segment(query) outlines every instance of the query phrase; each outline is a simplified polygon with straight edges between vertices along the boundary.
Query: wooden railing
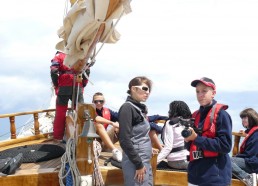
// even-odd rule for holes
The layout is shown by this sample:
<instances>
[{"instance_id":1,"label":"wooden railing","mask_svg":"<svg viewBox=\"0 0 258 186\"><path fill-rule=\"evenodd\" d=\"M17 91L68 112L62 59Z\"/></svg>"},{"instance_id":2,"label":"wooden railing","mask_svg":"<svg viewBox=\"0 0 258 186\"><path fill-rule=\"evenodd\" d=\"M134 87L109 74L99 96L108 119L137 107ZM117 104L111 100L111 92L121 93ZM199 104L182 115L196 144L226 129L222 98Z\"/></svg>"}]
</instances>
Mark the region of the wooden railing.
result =
<instances>
[{"instance_id":1,"label":"wooden railing","mask_svg":"<svg viewBox=\"0 0 258 186\"><path fill-rule=\"evenodd\" d=\"M39 120L38 122L39 113L46 113L55 111L55 109L47 109L45 110L40 110L25 112L21 112L8 114L4 114L0 115L0 118L5 118L9 117L10 123L10 134L11 139L16 139L16 130L15 117L17 116L28 115L32 114L34 118L34 125L35 135L39 135L40 134L39 127Z\"/></svg>"},{"instance_id":2,"label":"wooden railing","mask_svg":"<svg viewBox=\"0 0 258 186\"><path fill-rule=\"evenodd\" d=\"M245 137L243 133L236 132L232 132L233 137L234 135L234 140L232 152L232 156L236 155L239 151L239 145L241 137Z\"/></svg>"},{"instance_id":3,"label":"wooden railing","mask_svg":"<svg viewBox=\"0 0 258 186\"><path fill-rule=\"evenodd\" d=\"M49 134L50 133L40 134L39 126L40 126L38 119L39 117L39 113L46 113L53 112L56 110L54 109L46 109L44 110L38 110L25 112L21 112L8 114L2 114L0 115L0 119L3 118L9 118L10 124L10 138L13 139L17 139L15 140L16 142L23 141L37 139L45 137L47 137ZM30 114L33 115L34 121L34 129L35 133L33 136L25 137L18 139L17 138L16 131L16 127L15 120L17 116L30 115ZM232 155L236 155L239 151L239 145L241 137L245 137L244 136L242 133L236 132L232 132L232 134L234 137L234 142L232 151ZM4 144L8 144L11 143L12 140L7 140L9 141L5 141ZM2 146L1 144L4 142L0 142L0 147ZM14 142L13 140L12 144ZM69 110L71 109L70 107Z\"/></svg>"},{"instance_id":4,"label":"wooden railing","mask_svg":"<svg viewBox=\"0 0 258 186\"><path fill-rule=\"evenodd\" d=\"M40 124L38 118L39 120L39 113L46 113L53 112L56 110L54 109L47 109L45 110L38 110L25 112L21 112L8 114L2 114L0 115L0 119L3 118L9 118L10 124L10 136L11 140L8 140L0 142L0 147L17 143L39 139L48 137L50 133L47 133L41 134L39 128ZM34 121L34 135L25 137L17 138L16 130L17 131L15 120L17 116L23 116L25 115L33 115Z\"/></svg>"},{"instance_id":5,"label":"wooden railing","mask_svg":"<svg viewBox=\"0 0 258 186\"><path fill-rule=\"evenodd\" d=\"M0 148L3 147L20 143L25 142L41 139L45 138L45 139L49 138L49 136L53 133L40 133L39 126L40 126L39 119L39 113L44 113L48 114L49 112L53 112L57 109L48 109L44 110L38 110L27 112L21 112L9 114L4 114L0 115L0 119L3 118L9 118L10 122L10 133L11 139L9 140L1 141L0 144ZM93 170L93 163L88 163L89 156L88 149L89 143L87 142L89 138L85 137L79 137L78 139L76 151L77 151L76 157L77 159L77 164L81 174L82 175L92 174ZM34 135L29 136L25 137L18 137L17 139L16 130L15 118L18 116L29 115L32 114L34 118L34 131L35 131ZM91 116L95 119L96 115L95 111L95 107L91 104L79 104L78 109L78 116L77 120L78 128L77 126L78 134L81 134L86 119L84 115L84 110L89 110ZM75 129L75 125L73 120L71 116L68 115L66 118L66 126L68 130L66 132L66 136L69 136L67 137L73 136ZM93 151L92 140L91 143L91 159L93 159ZM71 108L67 109L71 111Z\"/></svg>"}]
</instances>

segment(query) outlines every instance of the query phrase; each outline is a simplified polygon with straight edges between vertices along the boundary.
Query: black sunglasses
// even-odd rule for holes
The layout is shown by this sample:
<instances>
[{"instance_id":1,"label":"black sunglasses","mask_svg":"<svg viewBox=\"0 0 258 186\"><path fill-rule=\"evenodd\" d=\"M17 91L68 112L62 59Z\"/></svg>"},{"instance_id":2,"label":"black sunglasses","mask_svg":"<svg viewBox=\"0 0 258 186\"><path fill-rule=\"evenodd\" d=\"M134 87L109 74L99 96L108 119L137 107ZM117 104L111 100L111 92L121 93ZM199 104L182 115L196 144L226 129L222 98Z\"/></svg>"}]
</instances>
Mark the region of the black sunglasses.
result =
<instances>
[{"instance_id":1,"label":"black sunglasses","mask_svg":"<svg viewBox=\"0 0 258 186\"><path fill-rule=\"evenodd\" d=\"M104 100L94 100L94 103L97 104L98 102L102 104L104 103Z\"/></svg>"}]
</instances>

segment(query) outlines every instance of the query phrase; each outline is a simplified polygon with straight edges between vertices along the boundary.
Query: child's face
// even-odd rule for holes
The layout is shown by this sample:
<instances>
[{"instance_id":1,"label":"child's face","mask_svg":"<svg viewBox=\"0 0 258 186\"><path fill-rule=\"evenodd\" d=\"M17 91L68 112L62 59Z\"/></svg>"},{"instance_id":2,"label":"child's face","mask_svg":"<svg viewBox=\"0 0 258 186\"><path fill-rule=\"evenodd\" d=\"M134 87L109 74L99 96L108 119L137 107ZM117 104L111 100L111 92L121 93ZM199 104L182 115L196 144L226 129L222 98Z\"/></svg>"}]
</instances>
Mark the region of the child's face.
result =
<instances>
[{"instance_id":1,"label":"child's face","mask_svg":"<svg viewBox=\"0 0 258 186\"><path fill-rule=\"evenodd\" d=\"M249 127L248 118L247 116L242 118L242 123L243 127L248 128Z\"/></svg>"},{"instance_id":2,"label":"child's face","mask_svg":"<svg viewBox=\"0 0 258 186\"><path fill-rule=\"evenodd\" d=\"M200 105L203 106L207 106L211 104L214 97L216 93L216 91L211 88L212 87L207 86L201 82L196 85L196 93L197 99Z\"/></svg>"}]
</instances>

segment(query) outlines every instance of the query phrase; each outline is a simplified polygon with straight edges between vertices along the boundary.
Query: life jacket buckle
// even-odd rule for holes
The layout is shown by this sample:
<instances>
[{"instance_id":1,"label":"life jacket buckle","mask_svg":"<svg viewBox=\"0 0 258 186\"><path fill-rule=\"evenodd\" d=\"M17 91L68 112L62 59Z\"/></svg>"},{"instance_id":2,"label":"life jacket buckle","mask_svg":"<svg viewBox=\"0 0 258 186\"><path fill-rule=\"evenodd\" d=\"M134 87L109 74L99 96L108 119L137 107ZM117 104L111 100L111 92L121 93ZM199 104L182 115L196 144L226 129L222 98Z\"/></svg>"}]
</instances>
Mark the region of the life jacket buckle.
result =
<instances>
[{"instance_id":1,"label":"life jacket buckle","mask_svg":"<svg viewBox=\"0 0 258 186\"><path fill-rule=\"evenodd\" d=\"M194 160L199 159L205 157L203 156L203 152L201 151L193 151L192 154L193 155L193 159L196 159Z\"/></svg>"}]
</instances>

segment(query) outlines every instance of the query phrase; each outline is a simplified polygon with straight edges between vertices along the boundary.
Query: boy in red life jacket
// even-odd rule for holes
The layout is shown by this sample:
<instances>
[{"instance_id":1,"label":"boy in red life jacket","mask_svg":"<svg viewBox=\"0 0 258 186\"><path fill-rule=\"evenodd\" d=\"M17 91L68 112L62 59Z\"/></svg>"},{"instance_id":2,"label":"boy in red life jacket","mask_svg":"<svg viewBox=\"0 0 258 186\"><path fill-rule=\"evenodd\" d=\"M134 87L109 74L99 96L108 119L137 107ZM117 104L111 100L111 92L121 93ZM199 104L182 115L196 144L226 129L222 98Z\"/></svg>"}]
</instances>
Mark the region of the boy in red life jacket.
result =
<instances>
[{"instance_id":1,"label":"boy in red life jacket","mask_svg":"<svg viewBox=\"0 0 258 186\"><path fill-rule=\"evenodd\" d=\"M188 181L190 186L227 186L231 184L232 172L230 157L228 153L231 151L232 143L232 123L230 115L225 110L229 107L218 103L214 98L216 94L216 88L215 83L210 79L205 77L191 82L191 86L196 87L196 94L200 107L193 115L195 119L194 125L195 130L190 126L190 131L188 136L183 135L185 138L186 145L189 152L190 161L188 167Z\"/></svg>"},{"instance_id":2,"label":"boy in red life jacket","mask_svg":"<svg viewBox=\"0 0 258 186\"><path fill-rule=\"evenodd\" d=\"M104 105L105 101L104 96L101 92L98 92L93 95L93 98L92 103L94 103L96 107L96 114L99 115L95 118L96 122L95 124L96 130L96 132L100 137L102 141L102 145L104 149L111 149L112 151L113 157L116 161L121 162L122 160L122 154L114 145L118 140L117 133L118 135L119 128L118 117L118 113L111 110L111 109L104 107ZM107 129L109 125L113 126L108 130Z\"/></svg>"},{"instance_id":3,"label":"boy in red life jacket","mask_svg":"<svg viewBox=\"0 0 258 186\"><path fill-rule=\"evenodd\" d=\"M256 175L258 172L258 114L255 110L251 108L248 108L243 110L240 114L240 118L242 119L242 124L244 128L246 128L245 132L246 136L243 141L240 147L240 151L236 156L231 158L233 175L240 179L243 182L248 186L256 186L257 184L257 180Z\"/></svg>"},{"instance_id":4,"label":"boy in red life jacket","mask_svg":"<svg viewBox=\"0 0 258 186\"><path fill-rule=\"evenodd\" d=\"M67 111L68 105L69 100L72 100L74 90L75 90L74 97L75 98L76 98L78 86L79 84L78 102L83 104L84 100L83 95L83 90L86 85L87 85L88 81L88 79L84 76L84 72L82 75L82 79L81 79L77 77L75 85L75 87L73 86L74 82L75 72L70 68L64 65L63 63L66 56L64 53L58 51L55 55L53 59L51 61L50 72L53 85L57 96L56 101L56 110L53 128L53 135L54 139L58 141L62 141L64 136L66 111ZM89 68L85 71L88 76L89 76L90 72Z\"/></svg>"}]
</instances>

